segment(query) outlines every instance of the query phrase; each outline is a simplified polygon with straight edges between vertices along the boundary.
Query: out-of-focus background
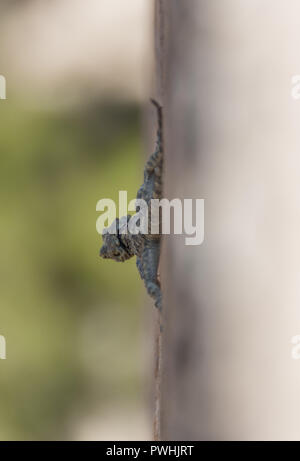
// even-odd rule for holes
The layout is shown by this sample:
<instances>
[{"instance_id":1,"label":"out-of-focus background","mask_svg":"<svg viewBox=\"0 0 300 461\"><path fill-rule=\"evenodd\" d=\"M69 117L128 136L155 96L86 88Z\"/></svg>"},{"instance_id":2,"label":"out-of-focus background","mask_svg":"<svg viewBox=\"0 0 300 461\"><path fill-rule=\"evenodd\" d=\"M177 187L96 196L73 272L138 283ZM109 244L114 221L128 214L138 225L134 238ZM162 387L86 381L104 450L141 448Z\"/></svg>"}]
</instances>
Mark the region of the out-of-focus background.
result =
<instances>
[{"instance_id":1,"label":"out-of-focus background","mask_svg":"<svg viewBox=\"0 0 300 461\"><path fill-rule=\"evenodd\" d=\"M146 0L52 0L2 0L0 8L0 73L7 79L7 100L0 102L0 239L1 243L0 334L5 336L7 344L7 360L0 361L0 440L53 440L150 439L151 418L147 406L150 400L149 378L150 354L143 332L147 328L143 307L143 286L137 275L134 260L124 265L101 260L98 256L102 238L96 233L96 202L105 197L117 199L119 190L128 190L128 198L133 199L142 180L143 159L146 149L142 142L142 110L151 90L153 2Z\"/></svg>"}]
</instances>

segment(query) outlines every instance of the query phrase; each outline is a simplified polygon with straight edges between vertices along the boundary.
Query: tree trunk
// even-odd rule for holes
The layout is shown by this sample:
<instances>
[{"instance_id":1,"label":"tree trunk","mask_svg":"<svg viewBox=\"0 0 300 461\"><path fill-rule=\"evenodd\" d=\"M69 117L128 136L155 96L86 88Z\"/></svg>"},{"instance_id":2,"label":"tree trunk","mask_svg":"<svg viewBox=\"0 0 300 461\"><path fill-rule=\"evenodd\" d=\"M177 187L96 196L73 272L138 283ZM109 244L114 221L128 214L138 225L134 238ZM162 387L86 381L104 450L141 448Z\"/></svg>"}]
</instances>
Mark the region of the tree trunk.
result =
<instances>
[{"instance_id":1,"label":"tree trunk","mask_svg":"<svg viewBox=\"0 0 300 461\"><path fill-rule=\"evenodd\" d=\"M164 105L165 147L165 197L170 198L200 198L205 200L205 240L201 246L186 246L184 236L165 236L162 262L162 277L164 297L164 317L161 416L161 439L166 440L236 440L300 439L300 362L292 359L291 337L300 333L300 238L299 202L300 192L300 103L291 98L291 75L300 72L300 54L299 1L269 0L156 0L157 75L158 97Z\"/></svg>"}]
</instances>

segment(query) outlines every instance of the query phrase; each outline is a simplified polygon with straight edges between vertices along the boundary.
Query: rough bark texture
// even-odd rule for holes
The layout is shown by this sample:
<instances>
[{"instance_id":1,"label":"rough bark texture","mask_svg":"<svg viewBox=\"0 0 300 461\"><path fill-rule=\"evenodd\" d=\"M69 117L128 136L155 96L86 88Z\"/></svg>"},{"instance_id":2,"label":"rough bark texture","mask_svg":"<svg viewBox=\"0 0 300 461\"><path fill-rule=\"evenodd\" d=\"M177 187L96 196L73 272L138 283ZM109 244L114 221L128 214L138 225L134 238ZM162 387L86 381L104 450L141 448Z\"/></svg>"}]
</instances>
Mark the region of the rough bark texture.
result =
<instances>
[{"instance_id":1,"label":"rough bark texture","mask_svg":"<svg viewBox=\"0 0 300 461\"><path fill-rule=\"evenodd\" d=\"M155 54L156 76L155 86L156 90L156 100L162 105L164 105L164 95L165 91L164 87L165 71L165 53L164 49L165 45L165 35L166 31L164 22L163 1L157 1L155 4ZM154 440L161 440L161 422L162 418L161 411L161 392L162 370L162 363L163 359L162 352L163 321L161 312L155 312L155 319L155 377L154 394L155 402L154 425L153 431L154 433ZM163 109L163 119L165 119L164 108ZM162 133L163 141L164 143L164 133Z\"/></svg>"},{"instance_id":2,"label":"rough bark texture","mask_svg":"<svg viewBox=\"0 0 300 461\"><path fill-rule=\"evenodd\" d=\"M199 247L185 246L183 236L171 236L164 239L163 265L164 321L161 424L162 440L299 439L300 429L300 362L291 359L291 337L300 333L300 301L299 278L300 259L298 201L300 194L300 104L290 98L290 81L292 73L300 73L300 54L299 2L292 0L288 5L282 0L263 1L253 0L156 0L156 23L158 78L158 97L164 106L165 126L165 194L167 198L205 198L205 242Z\"/></svg>"}]
</instances>

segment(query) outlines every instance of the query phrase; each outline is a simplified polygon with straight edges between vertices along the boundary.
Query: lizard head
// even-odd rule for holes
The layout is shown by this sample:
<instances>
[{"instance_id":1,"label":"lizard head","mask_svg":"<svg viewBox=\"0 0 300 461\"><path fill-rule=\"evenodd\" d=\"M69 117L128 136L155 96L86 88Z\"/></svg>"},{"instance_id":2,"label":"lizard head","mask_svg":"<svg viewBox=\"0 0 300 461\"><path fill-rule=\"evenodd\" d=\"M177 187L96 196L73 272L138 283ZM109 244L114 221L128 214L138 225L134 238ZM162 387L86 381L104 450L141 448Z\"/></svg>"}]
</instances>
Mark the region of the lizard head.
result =
<instances>
[{"instance_id":1,"label":"lizard head","mask_svg":"<svg viewBox=\"0 0 300 461\"><path fill-rule=\"evenodd\" d=\"M125 225L127 228L128 217L130 220L130 216L119 219L117 218L110 227L105 229L102 234L103 244L100 250L100 256L105 259L112 259L119 262L123 262L127 260L132 256L129 251L126 245L124 237L127 234L122 234L122 229L123 231Z\"/></svg>"}]
</instances>

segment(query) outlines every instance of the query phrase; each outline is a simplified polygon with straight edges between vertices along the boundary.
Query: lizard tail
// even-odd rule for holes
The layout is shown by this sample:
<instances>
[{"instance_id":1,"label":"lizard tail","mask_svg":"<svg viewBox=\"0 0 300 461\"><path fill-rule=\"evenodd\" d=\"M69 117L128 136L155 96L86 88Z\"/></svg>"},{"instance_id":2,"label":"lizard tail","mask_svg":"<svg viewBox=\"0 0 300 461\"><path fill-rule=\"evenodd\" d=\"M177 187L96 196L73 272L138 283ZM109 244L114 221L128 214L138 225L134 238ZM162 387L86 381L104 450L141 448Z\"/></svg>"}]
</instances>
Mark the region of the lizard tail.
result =
<instances>
[{"instance_id":1,"label":"lizard tail","mask_svg":"<svg viewBox=\"0 0 300 461\"><path fill-rule=\"evenodd\" d=\"M146 165L145 172L147 174L152 174L155 168L157 172L156 175L161 179L161 173L163 161L163 122L162 107L155 99L151 99L152 104L156 107L157 111L158 126L156 147L155 151L151 156Z\"/></svg>"},{"instance_id":2,"label":"lizard tail","mask_svg":"<svg viewBox=\"0 0 300 461\"><path fill-rule=\"evenodd\" d=\"M162 107L156 100L151 98L150 100L157 110L158 127L158 131L160 135L161 139L162 137L163 129L163 122L162 111ZM162 149L162 139L161 140L161 151Z\"/></svg>"}]
</instances>

